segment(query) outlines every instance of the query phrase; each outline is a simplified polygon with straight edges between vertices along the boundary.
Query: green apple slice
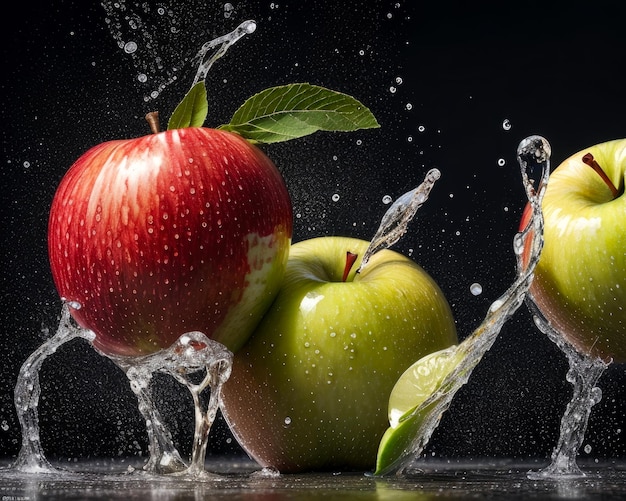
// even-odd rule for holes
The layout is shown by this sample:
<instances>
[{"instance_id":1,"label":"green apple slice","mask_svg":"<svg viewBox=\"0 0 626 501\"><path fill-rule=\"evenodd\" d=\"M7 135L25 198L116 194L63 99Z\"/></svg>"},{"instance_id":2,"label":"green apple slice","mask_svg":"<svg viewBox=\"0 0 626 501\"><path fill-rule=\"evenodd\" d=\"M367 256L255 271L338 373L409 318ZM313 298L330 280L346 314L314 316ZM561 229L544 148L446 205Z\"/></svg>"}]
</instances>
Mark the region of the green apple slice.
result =
<instances>
[{"instance_id":1,"label":"green apple slice","mask_svg":"<svg viewBox=\"0 0 626 501\"><path fill-rule=\"evenodd\" d=\"M440 398L430 398L438 394L447 378L451 373L457 369L466 356L466 351L455 345L427 355L416 362L403 373L394 386L390 394L388 412L390 426L383 436L379 446L376 467L375 475L382 474L396 463L398 459L404 457L414 441L417 429L422 429L425 420L432 419L434 407L440 404ZM433 427L437 424L435 420Z\"/></svg>"}]
</instances>

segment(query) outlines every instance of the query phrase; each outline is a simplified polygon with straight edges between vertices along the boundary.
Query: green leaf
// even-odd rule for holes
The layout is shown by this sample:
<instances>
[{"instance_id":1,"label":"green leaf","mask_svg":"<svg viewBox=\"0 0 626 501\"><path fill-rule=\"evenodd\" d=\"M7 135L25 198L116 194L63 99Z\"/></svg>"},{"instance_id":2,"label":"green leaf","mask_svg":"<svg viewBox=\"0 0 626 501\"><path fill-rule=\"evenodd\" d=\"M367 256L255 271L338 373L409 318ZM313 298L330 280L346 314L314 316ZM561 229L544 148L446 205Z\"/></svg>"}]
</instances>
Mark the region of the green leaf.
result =
<instances>
[{"instance_id":1,"label":"green leaf","mask_svg":"<svg viewBox=\"0 0 626 501\"><path fill-rule=\"evenodd\" d=\"M297 83L267 89L249 98L234 114L229 124L221 125L221 129L237 133L250 141L258 143L274 143L302 137L318 131L352 131L379 127L378 122L368 108L351 96L307 83Z\"/></svg>"},{"instance_id":2,"label":"green leaf","mask_svg":"<svg viewBox=\"0 0 626 501\"><path fill-rule=\"evenodd\" d=\"M207 117L208 109L207 93L204 81L200 81L192 87L175 109L168 123L168 130L189 127L201 127L204 123Z\"/></svg>"}]
</instances>

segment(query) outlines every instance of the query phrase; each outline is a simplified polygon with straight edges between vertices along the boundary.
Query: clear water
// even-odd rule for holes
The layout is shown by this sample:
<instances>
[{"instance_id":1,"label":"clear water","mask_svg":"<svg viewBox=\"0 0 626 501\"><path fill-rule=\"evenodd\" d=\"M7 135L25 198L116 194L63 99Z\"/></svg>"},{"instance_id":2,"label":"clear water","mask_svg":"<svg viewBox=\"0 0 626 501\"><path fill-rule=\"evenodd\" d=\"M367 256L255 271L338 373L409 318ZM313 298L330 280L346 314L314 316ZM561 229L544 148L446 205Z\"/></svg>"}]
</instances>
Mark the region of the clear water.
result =
<instances>
[{"instance_id":1,"label":"clear water","mask_svg":"<svg viewBox=\"0 0 626 501\"><path fill-rule=\"evenodd\" d=\"M149 438L150 456L147 464L129 468L127 474L153 480L167 474L181 478L201 479L205 477L205 457L209 432L217 411L221 386L228 377L232 354L200 333L188 333L169 349L152 356L135 359L114 359L115 363L125 372L145 420ZM540 203L547 182L550 148L544 139L534 136L520 143L518 156L527 195L535 210L530 227L534 231L531 260L525 270L519 270L517 280L490 308L484 321L459 349L465 352L465 360L428 402L436 404L424 427L418 430L412 447L394 468L395 472L408 474L458 390L469 378L472 371L495 340L503 325L525 300L531 309L535 306L527 292L542 245L541 236L543 224ZM546 479L581 475L576 460L591 409L602 397L596 384L606 367L603 363L580 355L564 341L535 308L536 326L549 336L565 353L570 363L568 379L574 386L574 396L563 417L560 438L552 457L552 465L529 476ZM48 462L41 446L37 411L40 393L39 370L46 358L54 354L61 345L77 338L93 340L93 333L73 324L65 304L57 333L32 354L21 368L15 390L15 404L22 431L22 446L17 459L4 473L51 473L58 477L63 473ZM192 456L189 464L180 457L151 397L150 385L155 372L163 372L172 376L191 392L196 420ZM429 172L423 184L398 199L390 208L373 240L371 253L393 244L406 232L407 224L425 201L440 173L435 169ZM236 41L255 30L255 21L245 21L230 33L205 44L197 55L199 66L194 83L205 77L211 66ZM124 52L135 59L141 48L135 40L128 40L120 34L117 39ZM126 2L102 2L111 19L120 17ZM513 247L516 255L521 256L526 231L514 237ZM175 77L155 85L150 97L155 98ZM148 81L151 72L147 70L136 77L141 82ZM144 33L139 19L133 27L137 33ZM230 15L232 4L224 4L224 16ZM202 402L206 391L210 390L209 402ZM540 171L539 182L536 186L532 180ZM273 477L272 472L261 472L261 476ZM157 8L157 14L162 17L166 13ZM511 128L507 119L502 128Z\"/></svg>"},{"instance_id":2,"label":"clear water","mask_svg":"<svg viewBox=\"0 0 626 501\"><path fill-rule=\"evenodd\" d=\"M522 304L532 281L533 272L539 258L543 244L543 215L541 209L541 202L547 186L550 169L550 160L551 149L548 141L539 136L532 136L523 140L519 145L517 154L525 192L533 209L533 216L528 226L514 237L513 248L520 264L526 241L530 237L530 256L526 267L518 265L518 275L515 281L501 297L492 303L485 318L479 327L467 338L455 347L450 348L449 356L456 357L460 351L463 357L460 364L444 378L439 388L409 416L421 415L420 424L412 432L411 442L400 457L383 471L378 473L382 476L392 474L401 475L411 463L421 454L439 423L443 414L449 407L456 393L469 379L473 370L493 344L504 324ZM536 187L533 178L536 174L540 174Z\"/></svg>"}]
</instances>

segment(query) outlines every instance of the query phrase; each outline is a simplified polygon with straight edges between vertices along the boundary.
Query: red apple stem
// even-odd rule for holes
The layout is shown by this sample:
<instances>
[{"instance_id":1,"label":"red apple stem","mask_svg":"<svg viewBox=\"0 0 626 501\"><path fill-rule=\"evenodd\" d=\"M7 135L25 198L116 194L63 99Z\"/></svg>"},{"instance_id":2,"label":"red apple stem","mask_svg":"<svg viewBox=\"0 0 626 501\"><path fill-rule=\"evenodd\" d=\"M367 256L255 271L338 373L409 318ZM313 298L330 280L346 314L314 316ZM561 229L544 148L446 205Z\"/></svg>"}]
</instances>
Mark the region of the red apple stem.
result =
<instances>
[{"instance_id":1,"label":"red apple stem","mask_svg":"<svg viewBox=\"0 0 626 501\"><path fill-rule=\"evenodd\" d=\"M355 254L347 250L346 255L346 261L342 278L342 282L346 282L348 276L359 254Z\"/></svg>"},{"instance_id":2,"label":"red apple stem","mask_svg":"<svg viewBox=\"0 0 626 501\"><path fill-rule=\"evenodd\" d=\"M154 111L146 114L145 118L149 125L152 133L155 134L159 133L160 131L159 116L158 111Z\"/></svg>"},{"instance_id":3,"label":"red apple stem","mask_svg":"<svg viewBox=\"0 0 626 501\"><path fill-rule=\"evenodd\" d=\"M603 180L607 185L611 191L614 199L619 196L620 192L613 183L608 177L602 168L594 158L591 153L587 153L583 156L582 160L585 164L589 165Z\"/></svg>"}]
</instances>

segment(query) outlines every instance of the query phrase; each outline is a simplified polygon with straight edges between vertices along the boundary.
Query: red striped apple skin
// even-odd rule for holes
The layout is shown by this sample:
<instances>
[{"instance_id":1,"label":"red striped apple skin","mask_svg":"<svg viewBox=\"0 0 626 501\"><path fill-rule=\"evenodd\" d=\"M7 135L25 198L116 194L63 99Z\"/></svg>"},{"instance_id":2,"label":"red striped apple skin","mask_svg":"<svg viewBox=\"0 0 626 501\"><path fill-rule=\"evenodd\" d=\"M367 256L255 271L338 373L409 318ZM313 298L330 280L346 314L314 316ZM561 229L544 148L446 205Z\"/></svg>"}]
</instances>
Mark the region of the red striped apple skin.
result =
<instances>
[{"instance_id":1,"label":"red striped apple skin","mask_svg":"<svg viewBox=\"0 0 626 501\"><path fill-rule=\"evenodd\" d=\"M207 128L185 128L166 131L134 139L105 142L92 148L79 158L62 179L52 203L49 221L48 249L53 279L61 298L79 303L81 308L71 310L75 321L96 333L94 347L107 355L134 356L148 354L168 347L186 332L197 330L235 351L244 343L271 302L284 274L292 233L292 211L290 198L282 176L272 161L258 148L236 134Z\"/></svg>"}]
</instances>

